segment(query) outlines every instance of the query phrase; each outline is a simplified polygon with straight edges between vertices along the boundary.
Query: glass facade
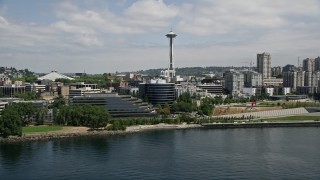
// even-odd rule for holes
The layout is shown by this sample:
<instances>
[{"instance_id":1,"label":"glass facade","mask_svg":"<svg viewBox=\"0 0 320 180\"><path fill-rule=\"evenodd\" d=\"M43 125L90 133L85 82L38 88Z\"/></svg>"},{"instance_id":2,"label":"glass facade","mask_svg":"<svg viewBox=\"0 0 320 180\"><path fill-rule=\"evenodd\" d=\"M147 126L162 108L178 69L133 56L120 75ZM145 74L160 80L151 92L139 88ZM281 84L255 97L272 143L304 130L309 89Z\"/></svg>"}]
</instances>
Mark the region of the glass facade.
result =
<instances>
[{"instance_id":1,"label":"glass facade","mask_svg":"<svg viewBox=\"0 0 320 180\"><path fill-rule=\"evenodd\" d=\"M140 97L143 99L147 99L147 101L154 105L162 105L169 104L169 105L173 103L175 99L175 84L173 83L149 83L145 84L140 84L139 91L140 93Z\"/></svg>"}]
</instances>

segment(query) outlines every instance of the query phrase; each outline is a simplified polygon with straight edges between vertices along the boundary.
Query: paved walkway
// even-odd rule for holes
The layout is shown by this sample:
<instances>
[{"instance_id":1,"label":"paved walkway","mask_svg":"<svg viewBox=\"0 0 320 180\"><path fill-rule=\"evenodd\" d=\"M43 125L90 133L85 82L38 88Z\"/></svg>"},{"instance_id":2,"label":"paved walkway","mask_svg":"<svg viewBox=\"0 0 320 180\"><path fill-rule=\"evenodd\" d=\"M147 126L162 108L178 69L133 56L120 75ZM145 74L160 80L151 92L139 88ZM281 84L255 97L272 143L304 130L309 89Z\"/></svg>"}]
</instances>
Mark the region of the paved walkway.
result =
<instances>
[{"instance_id":1,"label":"paved walkway","mask_svg":"<svg viewBox=\"0 0 320 180\"><path fill-rule=\"evenodd\" d=\"M274 110L268 111L252 112L244 113L234 114L218 116L213 116L216 117L247 117L251 115L252 116L255 118L261 118L278 117L285 116L305 114L309 114L307 110L304 108L292 108L294 109L290 109ZM312 113L310 114L314 114L316 113ZM319 114L320 116L320 113Z\"/></svg>"}]
</instances>

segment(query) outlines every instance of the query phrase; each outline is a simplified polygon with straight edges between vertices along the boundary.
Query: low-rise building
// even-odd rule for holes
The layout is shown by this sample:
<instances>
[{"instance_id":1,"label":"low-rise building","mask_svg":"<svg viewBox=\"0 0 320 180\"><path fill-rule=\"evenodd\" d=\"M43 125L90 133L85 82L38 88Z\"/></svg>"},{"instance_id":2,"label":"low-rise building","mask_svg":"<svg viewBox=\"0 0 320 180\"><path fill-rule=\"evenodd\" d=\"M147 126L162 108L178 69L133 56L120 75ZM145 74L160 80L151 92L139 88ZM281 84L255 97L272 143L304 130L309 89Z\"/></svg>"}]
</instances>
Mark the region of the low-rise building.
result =
<instances>
[{"instance_id":1,"label":"low-rise building","mask_svg":"<svg viewBox=\"0 0 320 180\"><path fill-rule=\"evenodd\" d=\"M117 94L119 93L98 93L94 94L85 94L82 96L75 96L70 99L70 103L73 104L81 105L88 104L98 106L102 106L106 108L111 115L111 116L115 118L124 117L153 117L157 115L153 112L153 108L151 108L148 104L148 103L142 101L141 99L135 98L131 96L121 96Z\"/></svg>"},{"instance_id":2,"label":"low-rise building","mask_svg":"<svg viewBox=\"0 0 320 180\"><path fill-rule=\"evenodd\" d=\"M202 84L195 86L200 89L206 90L208 94L209 93L213 95L222 95L223 93L223 88L221 84Z\"/></svg>"},{"instance_id":3,"label":"low-rise building","mask_svg":"<svg viewBox=\"0 0 320 180\"><path fill-rule=\"evenodd\" d=\"M248 98L252 96L255 96L257 91L257 88L253 87L245 87L247 88L243 88L243 92L244 98Z\"/></svg>"},{"instance_id":4,"label":"low-rise building","mask_svg":"<svg viewBox=\"0 0 320 180\"><path fill-rule=\"evenodd\" d=\"M270 95L268 96L273 96L274 94L274 88L265 88L265 93L268 94Z\"/></svg>"},{"instance_id":5,"label":"low-rise building","mask_svg":"<svg viewBox=\"0 0 320 180\"><path fill-rule=\"evenodd\" d=\"M31 83L25 83L25 88L26 92L30 92L41 93L45 91L46 91L46 85L42 85L34 83L30 84Z\"/></svg>"},{"instance_id":6,"label":"low-rise building","mask_svg":"<svg viewBox=\"0 0 320 180\"><path fill-rule=\"evenodd\" d=\"M264 87L277 86L279 87L280 85L280 87L283 86L283 78L270 78L266 79L263 79L263 85Z\"/></svg>"},{"instance_id":7,"label":"low-rise building","mask_svg":"<svg viewBox=\"0 0 320 180\"><path fill-rule=\"evenodd\" d=\"M283 87L282 89L282 93L285 95L292 93L291 92L291 88L289 87Z\"/></svg>"},{"instance_id":8,"label":"low-rise building","mask_svg":"<svg viewBox=\"0 0 320 180\"><path fill-rule=\"evenodd\" d=\"M308 94L312 94L318 92L318 87L308 86L298 86L297 89L297 94L308 95Z\"/></svg>"},{"instance_id":9,"label":"low-rise building","mask_svg":"<svg viewBox=\"0 0 320 180\"><path fill-rule=\"evenodd\" d=\"M25 86L18 86L13 84L11 85L0 86L0 94L4 95L5 96L13 97L16 94L23 94L27 91L26 90Z\"/></svg>"},{"instance_id":10,"label":"low-rise building","mask_svg":"<svg viewBox=\"0 0 320 180\"><path fill-rule=\"evenodd\" d=\"M90 87L83 87L85 88L73 89L69 89L69 98L71 98L75 96L83 96L84 94L88 94L99 93L102 91L99 89L93 89Z\"/></svg>"},{"instance_id":11,"label":"low-rise building","mask_svg":"<svg viewBox=\"0 0 320 180\"><path fill-rule=\"evenodd\" d=\"M178 97L184 93L189 93L190 95L194 95L194 93L197 97L199 95L200 97L204 97L208 96L208 94L207 90L203 89L200 88L195 85L190 83L191 84L187 83L188 84L181 83L183 84L176 84L175 87L175 97Z\"/></svg>"}]
</instances>

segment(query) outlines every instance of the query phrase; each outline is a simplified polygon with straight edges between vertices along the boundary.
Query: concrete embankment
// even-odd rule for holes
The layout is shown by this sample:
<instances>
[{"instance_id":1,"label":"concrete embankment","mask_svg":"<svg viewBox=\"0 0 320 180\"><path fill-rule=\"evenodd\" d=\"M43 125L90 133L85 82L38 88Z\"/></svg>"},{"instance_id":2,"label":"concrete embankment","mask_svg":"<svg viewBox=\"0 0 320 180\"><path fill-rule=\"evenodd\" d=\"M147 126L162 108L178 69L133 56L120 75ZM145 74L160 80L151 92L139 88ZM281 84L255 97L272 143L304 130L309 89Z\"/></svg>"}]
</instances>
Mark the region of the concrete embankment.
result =
<instances>
[{"instance_id":1,"label":"concrete embankment","mask_svg":"<svg viewBox=\"0 0 320 180\"><path fill-rule=\"evenodd\" d=\"M294 122L266 122L248 123L206 123L202 124L203 127L208 128L254 128L273 127L320 127L320 121L296 121Z\"/></svg>"},{"instance_id":2,"label":"concrete embankment","mask_svg":"<svg viewBox=\"0 0 320 180\"><path fill-rule=\"evenodd\" d=\"M116 131L98 130L90 131L89 128L83 127L65 127L63 131L55 131L44 133L38 133L24 134L24 135L20 137L16 136L11 136L7 138L0 138L0 143L9 143L24 142L35 141L52 140L70 138L74 137L95 136L105 136L122 135L141 132L146 131L154 130L175 129L182 129L199 128L203 128L203 127L197 124L181 124L177 125L171 124L158 124L156 125L140 125L128 127L125 131Z\"/></svg>"},{"instance_id":3,"label":"concrete embankment","mask_svg":"<svg viewBox=\"0 0 320 180\"><path fill-rule=\"evenodd\" d=\"M7 138L0 138L0 143L12 143L21 142L40 141L53 140L71 138L75 137L94 136L103 136L103 135L107 136L118 135L122 135L127 134L132 132L120 131L93 131L91 132L81 132L65 133L61 134L55 133L47 133L32 135L24 135L20 137L16 136L11 136Z\"/></svg>"}]
</instances>

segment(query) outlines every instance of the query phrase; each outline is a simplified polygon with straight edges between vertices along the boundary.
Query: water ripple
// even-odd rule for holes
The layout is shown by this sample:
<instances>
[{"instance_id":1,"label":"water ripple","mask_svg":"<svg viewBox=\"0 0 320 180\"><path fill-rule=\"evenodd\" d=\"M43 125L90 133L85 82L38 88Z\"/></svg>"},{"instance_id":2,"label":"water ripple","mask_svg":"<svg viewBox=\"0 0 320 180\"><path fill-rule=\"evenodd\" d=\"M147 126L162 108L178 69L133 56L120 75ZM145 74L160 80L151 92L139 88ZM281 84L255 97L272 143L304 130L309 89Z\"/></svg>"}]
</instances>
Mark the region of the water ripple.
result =
<instances>
[{"instance_id":1,"label":"water ripple","mask_svg":"<svg viewBox=\"0 0 320 180\"><path fill-rule=\"evenodd\" d=\"M36 142L16 144L0 144L0 169L1 179L133 179L319 179L320 175L318 171L320 152L320 143L318 139L320 132L318 128L264 128L260 129L198 130L175 130L153 131L122 136L104 137L85 137L43 142Z\"/></svg>"}]
</instances>

